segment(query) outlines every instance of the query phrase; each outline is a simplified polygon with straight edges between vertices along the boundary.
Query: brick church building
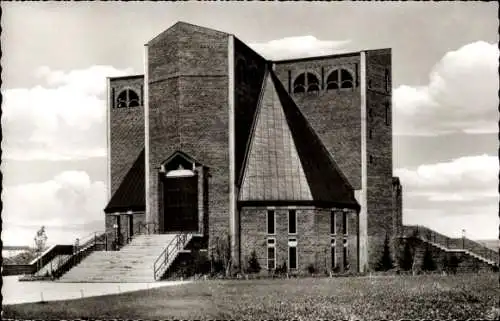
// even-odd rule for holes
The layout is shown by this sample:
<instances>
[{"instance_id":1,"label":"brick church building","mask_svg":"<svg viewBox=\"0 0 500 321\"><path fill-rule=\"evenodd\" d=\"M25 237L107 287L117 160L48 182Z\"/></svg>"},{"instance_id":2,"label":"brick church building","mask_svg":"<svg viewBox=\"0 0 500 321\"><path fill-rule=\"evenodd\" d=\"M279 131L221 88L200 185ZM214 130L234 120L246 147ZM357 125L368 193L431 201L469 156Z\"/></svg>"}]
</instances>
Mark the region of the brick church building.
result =
<instances>
[{"instance_id":1,"label":"brick church building","mask_svg":"<svg viewBox=\"0 0 500 321\"><path fill-rule=\"evenodd\" d=\"M106 230L116 233L117 242L124 243L140 233L188 235L188 241L197 240L201 250L212 254L220 243L227 240L234 266L245 268L253 251L265 273L286 264L290 271L304 272L312 265L317 271L372 271L382 255L385 239L392 245L402 228L402 192L399 180L393 176L392 156L391 49L385 49L276 61L266 60L234 35L182 22L178 22L145 44L144 75L108 78L108 172L109 202L105 209Z\"/></svg>"}]
</instances>

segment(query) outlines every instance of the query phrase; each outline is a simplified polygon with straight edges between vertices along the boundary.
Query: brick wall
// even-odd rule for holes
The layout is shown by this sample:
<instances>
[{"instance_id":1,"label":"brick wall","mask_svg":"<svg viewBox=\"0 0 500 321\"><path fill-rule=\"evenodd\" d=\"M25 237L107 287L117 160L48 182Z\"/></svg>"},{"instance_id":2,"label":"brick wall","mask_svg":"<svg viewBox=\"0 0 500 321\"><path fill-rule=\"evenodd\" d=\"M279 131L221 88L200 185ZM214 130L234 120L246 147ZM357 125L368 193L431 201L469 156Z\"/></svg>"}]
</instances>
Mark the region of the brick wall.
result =
<instances>
[{"instance_id":1,"label":"brick wall","mask_svg":"<svg viewBox=\"0 0 500 321\"><path fill-rule=\"evenodd\" d=\"M241 220L241 237L242 267L247 267L252 251L255 251L263 274L267 274L267 241L270 236L276 240L276 267L282 266L285 261L289 268L288 255L288 238L297 238L297 273L306 274L310 265L314 266L317 272L322 273L331 271L331 242L332 238L336 239L336 260L341 272L343 269L343 240L348 239L348 258L351 271L357 271L357 220L355 212L349 211L347 215L348 221L348 235L343 235L341 210L337 212L337 233L333 237L330 233L330 210L311 207L296 207L297 223L297 234L288 234L288 214L289 208L283 207L274 208L276 219L276 233L272 235L267 235L267 208L259 207L244 207L240 210Z\"/></svg>"},{"instance_id":2,"label":"brick wall","mask_svg":"<svg viewBox=\"0 0 500 321\"><path fill-rule=\"evenodd\" d=\"M182 23L178 23L151 41L148 46L149 101L150 105L149 120L150 135L149 142L150 149L149 162L150 167L148 204L152 220L158 221L158 216L161 211L158 195L158 172L160 164L174 152L180 150L208 168L210 175L208 179L208 206L209 235L219 235L228 233L229 185L228 124L228 38L226 34Z\"/></svg>"},{"instance_id":3,"label":"brick wall","mask_svg":"<svg viewBox=\"0 0 500 321\"><path fill-rule=\"evenodd\" d=\"M109 114L109 120L108 129L110 137L109 145L110 152L111 172L110 187L112 196L117 189L144 146L144 111L141 94L143 92L144 76L131 76L129 77L111 78L109 91L110 95L108 104ZM119 93L126 89L132 89L139 95L141 102L139 107L117 108L116 101Z\"/></svg>"},{"instance_id":4,"label":"brick wall","mask_svg":"<svg viewBox=\"0 0 500 321\"><path fill-rule=\"evenodd\" d=\"M367 133L367 206L368 210L367 221L368 241L369 264L372 269L382 256L384 240L387 234L391 241L392 254L395 255L394 238L392 191L392 112L391 97L392 93L391 84L391 52L389 48L380 50L366 50L366 79Z\"/></svg>"}]
</instances>

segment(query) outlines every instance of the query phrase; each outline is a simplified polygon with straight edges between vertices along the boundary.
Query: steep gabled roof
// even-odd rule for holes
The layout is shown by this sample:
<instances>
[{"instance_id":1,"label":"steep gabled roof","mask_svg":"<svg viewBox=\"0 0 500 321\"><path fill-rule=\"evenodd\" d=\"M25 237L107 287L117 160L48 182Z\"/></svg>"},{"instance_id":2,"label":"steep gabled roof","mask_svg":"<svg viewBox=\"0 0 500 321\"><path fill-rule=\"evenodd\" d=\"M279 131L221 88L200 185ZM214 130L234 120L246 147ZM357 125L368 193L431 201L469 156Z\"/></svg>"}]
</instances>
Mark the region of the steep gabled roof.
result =
<instances>
[{"instance_id":1,"label":"steep gabled roof","mask_svg":"<svg viewBox=\"0 0 500 321\"><path fill-rule=\"evenodd\" d=\"M145 211L145 150L143 149L124 178L122 182L112 197L105 209L104 208L105 213L109 213L129 211Z\"/></svg>"},{"instance_id":2,"label":"steep gabled roof","mask_svg":"<svg viewBox=\"0 0 500 321\"><path fill-rule=\"evenodd\" d=\"M342 173L332 157L274 73L271 69L266 74L264 81L263 91L257 107L257 113L244 170L243 180L240 191L239 201L248 202L303 202L320 205L329 205L348 208L360 208L354 196L354 190Z\"/></svg>"},{"instance_id":3,"label":"steep gabled roof","mask_svg":"<svg viewBox=\"0 0 500 321\"><path fill-rule=\"evenodd\" d=\"M353 208L358 208L359 206L354 196L354 190L336 163L334 159L323 144L318 136L308 122L275 74L272 70L270 73L272 78L280 100L283 105L288 124L292 133L305 174L315 201L324 202L331 202L343 206Z\"/></svg>"}]
</instances>

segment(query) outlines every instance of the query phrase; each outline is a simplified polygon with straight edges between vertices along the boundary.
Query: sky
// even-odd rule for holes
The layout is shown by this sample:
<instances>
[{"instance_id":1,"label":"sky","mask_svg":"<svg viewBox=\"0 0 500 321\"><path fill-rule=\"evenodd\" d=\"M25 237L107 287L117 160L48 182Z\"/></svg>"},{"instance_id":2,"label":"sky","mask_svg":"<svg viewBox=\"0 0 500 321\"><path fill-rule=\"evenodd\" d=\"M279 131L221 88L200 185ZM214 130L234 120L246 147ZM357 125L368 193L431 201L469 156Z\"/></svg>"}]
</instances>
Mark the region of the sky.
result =
<instances>
[{"instance_id":1,"label":"sky","mask_svg":"<svg viewBox=\"0 0 500 321\"><path fill-rule=\"evenodd\" d=\"M404 189L403 223L425 225L452 237L460 237L463 228L471 239L497 239L499 231L498 203L498 35L497 4L493 2L451 2L429 3L349 2L327 3L314 2L238 3L80 2L50 3L2 2L2 127L3 219L2 241L8 245L32 245L36 231L44 224L50 244L72 243L74 239L104 229L104 208L107 202L106 181L106 138L105 105L106 77L144 73L144 44L177 21L183 21L232 33L269 59L281 59L392 47L393 89L394 175L399 176Z\"/></svg>"}]
</instances>

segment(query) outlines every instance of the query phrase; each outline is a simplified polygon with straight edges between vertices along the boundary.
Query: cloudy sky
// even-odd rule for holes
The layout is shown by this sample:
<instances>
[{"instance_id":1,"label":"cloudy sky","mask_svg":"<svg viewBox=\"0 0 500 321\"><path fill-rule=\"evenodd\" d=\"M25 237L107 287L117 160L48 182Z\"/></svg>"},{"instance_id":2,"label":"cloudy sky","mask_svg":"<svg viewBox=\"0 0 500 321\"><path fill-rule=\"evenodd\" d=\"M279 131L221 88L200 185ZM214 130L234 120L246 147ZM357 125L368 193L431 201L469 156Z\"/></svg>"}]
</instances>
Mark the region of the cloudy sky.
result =
<instances>
[{"instance_id":1,"label":"cloudy sky","mask_svg":"<svg viewBox=\"0 0 500 321\"><path fill-rule=\"evenodd\" d=\"M393 51L394 170L404 185L404 224L423 224L450 236L460 236L464 227L473 239L489 239L498 237L498 94L497 8L495 3L314 3L123 3L23 3L2 3L2 79L3 111L2 120L3 223L2 240L9 245L30 245L37 229L45 224L50 243L64 243L103 228L103 209L107 202L106 178L105 77L143 73L143 45L163 30L180 20L232 33L253 47L265 57L275 59L391 47Z\"/></svg>"}]
</instances>

